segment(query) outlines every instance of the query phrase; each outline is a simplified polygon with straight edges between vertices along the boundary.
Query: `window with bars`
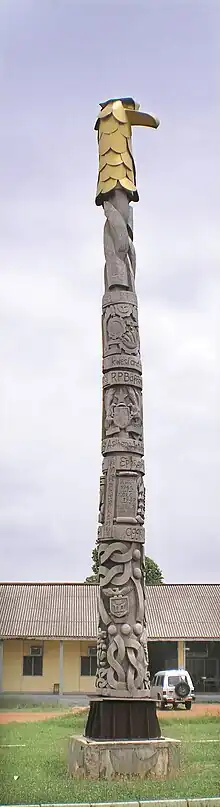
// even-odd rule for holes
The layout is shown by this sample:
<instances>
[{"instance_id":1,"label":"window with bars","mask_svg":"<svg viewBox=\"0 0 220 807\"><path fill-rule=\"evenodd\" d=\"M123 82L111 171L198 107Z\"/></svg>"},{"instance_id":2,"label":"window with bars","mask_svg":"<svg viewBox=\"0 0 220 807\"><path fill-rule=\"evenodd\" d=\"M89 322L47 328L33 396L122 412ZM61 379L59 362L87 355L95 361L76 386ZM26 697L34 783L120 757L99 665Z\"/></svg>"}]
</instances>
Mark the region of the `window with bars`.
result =
<instances>
[{"instance_id":1,"label":"window with bars","mask_svg":"<svg viewBox=\"0 0 220 807\"><path fill-rule=\"evenodd\" d=\"M91 653L87 656L81 656L81 676L94 676L96 675L97 665L97 659L96 648L95 648L93 653Z\"/></svg>"},{"instance_id":2,"label":"window with bars","mask_svg":"<svg viewBox=\"0 0 220 807\"><path fill-rule=\"evenodd\" d=\"M36 647L32 647L29 654L23 656L23 676L42 676L43 672L43 661L42 648Z\"/></svg>"}]
</instances>

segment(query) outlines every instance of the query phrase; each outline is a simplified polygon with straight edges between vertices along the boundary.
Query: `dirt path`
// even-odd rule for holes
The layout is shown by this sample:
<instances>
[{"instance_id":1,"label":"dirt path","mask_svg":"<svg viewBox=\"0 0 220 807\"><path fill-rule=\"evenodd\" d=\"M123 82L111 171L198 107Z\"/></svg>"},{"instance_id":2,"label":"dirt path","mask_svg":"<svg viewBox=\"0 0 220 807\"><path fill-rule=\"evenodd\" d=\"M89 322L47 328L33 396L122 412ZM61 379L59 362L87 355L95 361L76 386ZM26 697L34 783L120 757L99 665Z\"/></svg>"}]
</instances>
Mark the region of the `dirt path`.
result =
<instances>
[{"instance_id":1,"label":"dirt path","mask_svg":"<svg viewBox=\"0 0 220 807\"><path fill-rule=\"evenodd\" d=\"M0 724L5 724L13 722L24 723L42 721L54 718L77 713L87 711L87 707L75 707L65 712L64 710L60 711L45 711L38 712L18 711L0 712ZM182 718L182 717L187 719L196 717L209 716L211 715L220 717L220 703L214 703L212 704L194 704L191 710L189 711L181 707L176 710L170 709L165 709L164 711L158 710L158 717L160 721L167 717L174 719Z\"/></svg>"},{"instance_id":2,"label":"dirt path","mask_svg":"<svg viewBox=\"0 0 220 807\"><path fill-rule=\"evenodd\" d=\"M76 714L87 710L87 707L75 707L66 711L65 710L59 711L52 710L47 712L45 711L38 712L36 711L31 712L25 711L16 711L0 712L0 725L7 724L13 722L24 723L31 722L35 722L42 721L59 717L72 714Z\"/></svg>"},{"instance_id":3,"label":"dirt path","mask_svg":"<svg viewBox=\"0 0 220 807\"><path fill-rule=\"evenodd\" d=\"M158 714L159 721L164 718L168 717L174 719L181 717L185 718L189 718L210 716L215 716L220 718L220 703L215 703L211 704L205 703L196 703L192 705L191 710L187 711L184 706L178 707L175 711L172 707L172 709L158 710L157 714Z\"/></svg>"}]
</instances>

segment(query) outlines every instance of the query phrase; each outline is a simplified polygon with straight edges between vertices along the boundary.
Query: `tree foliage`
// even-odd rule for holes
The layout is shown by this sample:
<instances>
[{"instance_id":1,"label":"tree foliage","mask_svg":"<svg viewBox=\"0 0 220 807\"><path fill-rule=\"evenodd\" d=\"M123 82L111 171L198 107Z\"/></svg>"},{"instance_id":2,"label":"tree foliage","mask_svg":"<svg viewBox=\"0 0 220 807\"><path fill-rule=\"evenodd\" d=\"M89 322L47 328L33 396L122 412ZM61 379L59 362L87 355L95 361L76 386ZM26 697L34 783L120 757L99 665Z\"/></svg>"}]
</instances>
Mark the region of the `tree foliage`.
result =
<instances>
[{"instance_id":1,"label":"tree foliage","mask_svg":"<svg viewBox=\"0 0 220 807\"><path fill-rule=\"evenodd\" d=\"M93 574L91 576L87 577L85 582L88 583L98 583L98 551L97 547L95 547L92 552L92 570Z\"/></svg>"},{"instance_id":2,"label":"tree foliage","mask_svg":"<svg viewBox=\"0 0 220 807\"><path fill-rule=\"evenodd\" d=\"M144 568L145 570L145 585L158 585L163 583L163 576L162 572L157 563L147 556L145 556ZM98 583L98 550L96 546L92 552L92 570L93 574L87 577L85 583Z\"/></svg>"},{"instance_id":3,"label":"tree foliage","mask_svg":"<svg viewBox=\"0 0 220 807\"><path fill-rule=\"evenodd\" d=\"M156 562L147 556L145 556L145 564L144 562L145 570L145 584L148 585L158 585L163 583L164 582L163 578L163 574Z\"/></svg>"}]
</instances>

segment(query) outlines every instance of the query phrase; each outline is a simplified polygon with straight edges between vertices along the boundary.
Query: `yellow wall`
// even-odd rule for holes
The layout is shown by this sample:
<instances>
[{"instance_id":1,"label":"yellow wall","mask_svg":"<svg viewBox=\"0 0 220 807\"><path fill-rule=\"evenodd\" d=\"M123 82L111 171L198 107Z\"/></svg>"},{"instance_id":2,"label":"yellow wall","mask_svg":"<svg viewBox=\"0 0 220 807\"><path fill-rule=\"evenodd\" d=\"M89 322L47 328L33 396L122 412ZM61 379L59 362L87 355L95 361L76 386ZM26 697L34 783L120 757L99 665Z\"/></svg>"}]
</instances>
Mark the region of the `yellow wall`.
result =
<instances>
[{"instance_id":1,"label":"yellow wall","mask_svg":"<svg viewBox=\"0 0 220 807\"><path fill-rule=\"evenodd\" d=\"M184 668L185 666L185 642L181 640L179 640L178 643L178 668Z\"/></svg>"},{"instance_id":2,"label":"yellow wall","mask_svg":"<svg viewBox=\"0 0 220 807\"><path fill-rule=\"evenodd\" d=\"M80 669L80 641L63 641L63 692L65 693L75 692L79 691Z\"/></svg>"},{"instance_id":3,"label":"yellow wall","mask_svg":"<svg viewBox=\"0 0 220 807\"><path fill-rule=\"evenodd\" d=\"M35 691L40 692L53 692L53 684L59 682L59 641L45 641L43 644L43 676L21 676L22 684L21 692L31 692ZM33 641L29 644L35 644Z\"/></svg>"},{"instance_id":4,"label":"yellow wall","mask_svg":"<svg viewBox=\"0 0 220 807\"><path fill-rule=\"evenodd\" d=\"M83 692L87 692L90 693L94 691L95 683L95 676L80 676L79 681L79 691L83 693ZM83 656L87 656L88 654L88 648L95 645L95 641L91 642L85 641L84 640L80 642L80 657Z\"/></svg>"},{"instance_id":5,"label":"yellow wall","mask_svg":"<svg viewBox=\"0 0 220 807\"><path fill-rule=\"evenodd\" d=\"M18 640L4 640L3 647L3 691L23 693L30 692L34 693L53 692L53 685L59 682L59 641L49 640L43 642L43 676L23 676L23 655L28 654L30 650L31 645L36 645L40 643L33 639L28 641ZM95 676L80 676L80 656L88 656L88 649L90 645L94 646L95 641L91 642L86 641L63 640L63 693L80 692L86 692L90 693L94 691L95 680ZM185 661L185 645L184 641L178 641L178 667L184 667Z\"/></svg>"},{"instance_id":6,"label":"yellow wall","mask_svg":"<svg viewBox=\"0 0 220 807\"><path fill-rule=\"evenodd\" d=\"M28 654L31 646L39 644L38 640L32 639L30 640L4 640L3 647L3 691L12 692L24 693L28 692L33 693L53 692L53 685L59 682L59 641L49 640L43 642L43 676L23 676L23 656ZM74 692L92 692L94 688L95 677L80 676L80 655L88 655L88 647L95 642L68 640L70 641L63 641L63 692L69 693Z\"/></svg>"},{"instance_id":7,"label":"yellow wall","mask_svg":"<svg viewBox=\"0 0 220 807\"><path fill-rule=\"evenodd\" d=\"M82 693L91 693L95 694L95 676L80 676L80 684L79 691Z\"/></svg>"},{"instance_id":8,"label":"yellow wall","mask_svg":"<svg viewBox=\"0 0 220 807\"><path fill-rule=\"evenodd\" d=\"M3 643L3 690L11 692L21 692L21 681L22 659L22 652L23 642L20 640L5 640Z\"/></svg>"},{"instance_id":9,"label":"yellow wall","mask_svg":"<svg viewBox=\"0 0 220 807\"><path fill-rule=\"evenodd\" d=\"M53 684L59 682L59 641L45 641L43 644L43 676L23 676L23 655L28 654L31 645L40 643L35 640L28 641L18 640L5 640L3 648L3 691L20 692L53 692Z\"/></svg>"},{"instance_id":10,"label":"yellow wall","mask_svg":"<svg viewBox=\"0 0 220 807\"><path fill-rule=\"evenodd\" d=\"M88 648L92 643L94 647L94 641L93 643L86 641L63 641L63 693L80 692L91 692L94 690L95 676L80 676L81 667L80 660L81 656L88 656Z\"/></svg>"}]
</instances>

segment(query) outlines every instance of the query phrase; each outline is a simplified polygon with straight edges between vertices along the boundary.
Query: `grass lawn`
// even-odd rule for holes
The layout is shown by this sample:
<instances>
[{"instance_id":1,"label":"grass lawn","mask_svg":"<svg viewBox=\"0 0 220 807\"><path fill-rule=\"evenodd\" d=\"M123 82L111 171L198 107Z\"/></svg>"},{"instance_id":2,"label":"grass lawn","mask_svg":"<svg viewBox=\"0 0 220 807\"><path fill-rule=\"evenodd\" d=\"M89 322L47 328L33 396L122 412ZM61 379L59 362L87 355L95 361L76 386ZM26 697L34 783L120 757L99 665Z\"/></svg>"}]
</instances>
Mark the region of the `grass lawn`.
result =
<instances>
[{"instance_id":1,"label":"grass lawn","mask_svg":"<svg viewBox=\"0 0 220 807\"><path fill-rule=\"evenodd\" d=\"M134 800L151 798L204 797L220 795L220 725L218 717L187 719L180 718L175 721L168 717L163 720L162 727L163 735L182 739L181 754L181 773L169 780L148 780L142 781L138 779L108 782L102 780L97 782L79 781L69 778L67 770L67 751L68 739L71 734L82 734L85 721L85 714L72 716L67 715L43 722L20 724L15 723L1 726L1 744L24 743L26 747L10 748L0 747L0 781L1 804L52 802L88 802ZM14 775L19 775L17 781L13 780ZM212 741L200 743L199 740Z\"/></svg>"},{"instance_id":2,"label":"grass lawn","mask_svg":"<svg viewBox=\"0 0 220 807\"><path fill-rule=\"evenodd\" d=\"M45 711L64 711L66 712L71 711L71 706L63 701L59 701L59 698L51 700L38 701L29 699L26 701L22 699L20 701L15 698L5 697L0 697L0 712L13 711L11 712L22 711L34 711L38 712Z\"/></svg>"}]
</instances>

